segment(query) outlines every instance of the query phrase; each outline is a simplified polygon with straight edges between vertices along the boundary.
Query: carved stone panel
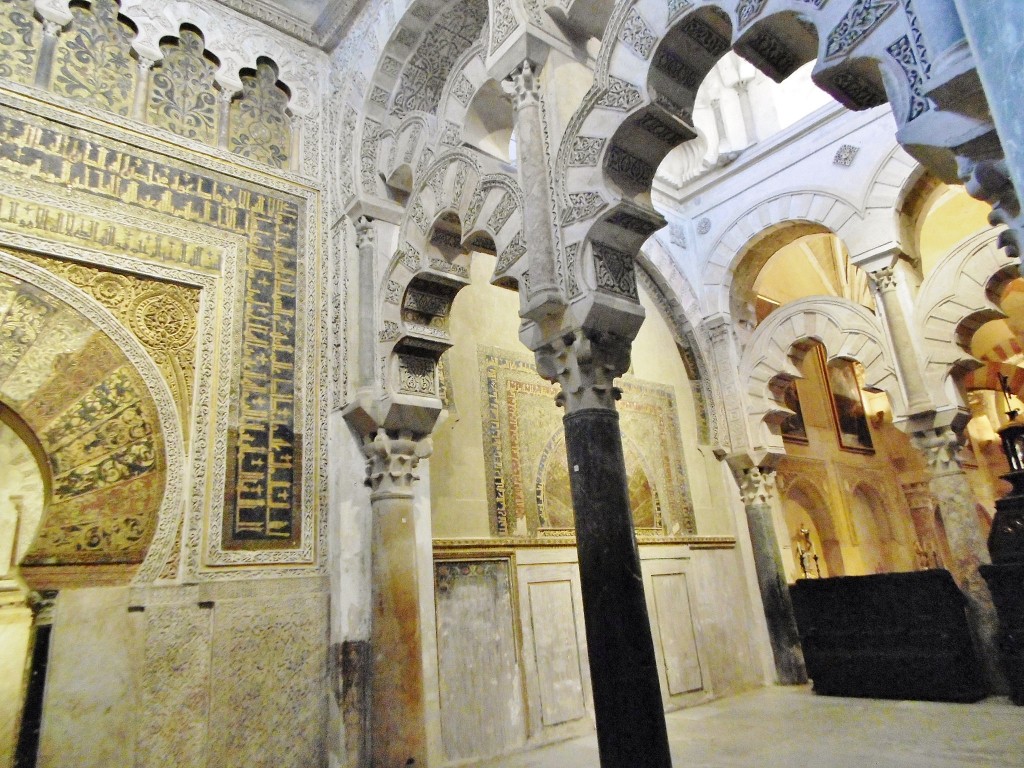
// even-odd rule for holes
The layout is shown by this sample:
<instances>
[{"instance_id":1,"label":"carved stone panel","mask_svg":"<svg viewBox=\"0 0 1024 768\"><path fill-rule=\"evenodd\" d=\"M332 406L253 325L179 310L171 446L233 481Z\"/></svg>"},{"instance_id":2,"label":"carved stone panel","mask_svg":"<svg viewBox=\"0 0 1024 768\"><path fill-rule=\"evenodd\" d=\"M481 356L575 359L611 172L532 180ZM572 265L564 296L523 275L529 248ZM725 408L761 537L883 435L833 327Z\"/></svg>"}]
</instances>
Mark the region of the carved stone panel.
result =
<instances>
[{"instance_id":1,"label":"carved stone panel","mask_svg":"<svg viewBox=\"0 0 1024 768\"><path fill-rule=\"evenodd\" d=\"M544 726L553 726L585 716L585 704L579 650L580 643L574 618L572 582L567 580L535 582L528 585L531 626L533 637L533 651L537 664L540 687L541 719Z\"/></svg>"},{"instance_id":2,"label":"carved stone panel","mask_svg":"<svg viewBox=\"0 0 1024 768\"><path fill-rule=\"evenodd\" d=\"M703 680L697 648L696 637L690 606L686 574L680 572L651 575L652 599L656 613L657 638L663 660L666 688L669 698L703 689Z\"/></svg>"},{"instance_id":3,"label":"carved stone panel","mask_svg":"<svg viewBox=\"0 0 1024 768\"><path fill-rule=\"evenodd\" d=\"M303 595L266 600L227 600L216 605L211 677L209 764L275 768L303 768L323 764L326 708L327 638L327 604L325 595Z\"/></svg>"},{"instance_id":4,"label":"carved stone panel","mask_svg":"<svg viewBox=\"0 0 1024 768\"><path fill-rule=\"evenodd\" d=\"M518 656L509 559L439 561L434 565L442 740L447 759L451 761L504 753L523 745L527 739L521 674Z\"/></svg>"}]
</instances>

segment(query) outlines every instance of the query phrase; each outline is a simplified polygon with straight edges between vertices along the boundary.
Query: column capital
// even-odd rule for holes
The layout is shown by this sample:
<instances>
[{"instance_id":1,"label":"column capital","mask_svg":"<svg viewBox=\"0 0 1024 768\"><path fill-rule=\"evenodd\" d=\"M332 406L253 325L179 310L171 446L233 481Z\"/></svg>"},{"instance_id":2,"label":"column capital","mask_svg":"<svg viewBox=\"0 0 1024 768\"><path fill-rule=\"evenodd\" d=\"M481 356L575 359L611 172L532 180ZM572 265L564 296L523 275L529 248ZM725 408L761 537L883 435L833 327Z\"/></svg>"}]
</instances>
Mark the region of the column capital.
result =
<instances>
[{"instance_id":1,"label":"column capital","mask_svg":"<svg viewBox=\"0 0 1024 768\"><path fill-rule=\"evenodd\" d=\"M57 38L62 30L64 25L60 23L46 19L44 19L42 23L42 30L45 37L52 38Z\"/></svg>"},{"instance_id":2,"label":"column capital","mask_svg":"<svg viewBox=\"0 0 1024 768\"><path fill-rule=\"evenodd\" d=\"M375 242L375 230L373 226L373 219L366 216L361 216L355 221L356 243L357 248L361 251L365 248L374 246Z\"/></svg>"},{"instance_id":3,"label":"column capital","mask_svg":"<svg viewBox=\"0 0 1024 768\"><path fill-rule=\"evenodd\" d=\"M544 378L560 385L561 391L556 399L558 405L565 407L567 413L593 408L615 410L614 402L621 397L621 390L613 385L613 380L629 369L631 345L629 340L600 331L578 330L566 333L535 351L538 372Z\"/></svg>"},{"instance_id":4,"label":"column capital","mask_svg":"<svg viewBox=\"0 0 1024 768\"><path fill-rule=\"evenodd\" d=\"M880 293L886 293L896 290L898 280L895 265L893 265L868 272L869 277L874 288Z\"/></svg>"},{"instance_id":5,"label":"column capital","mask_svg":"<svg viewBox=\"0 0 1024 768\"><path fill-rule=\"evenodd\" d=\"M371 488L371 500L382 495L412 497L412 482L420 478L416 471L420 460L429 457L432 451L432 442L429 436L424 437L405 431L390 435L387 430L379 429L364 440L363 451L367 459L366 466L367 474L366 485Z\"/></svg>"},{"instance_id":6,"label":"column capital","mask_svg":"<svg viewBox=\"0 0 1024 768\"><path fill-rule=\"evenodd\" d=\"M523 107L539 103L540 95L539 81L533 64L529 59L525 59L521 64L509 77L509 82L505 90L513 95L513 104L517 110Z\"/></svg>"},{"instance_id":7,"label":"column capital","mask_svg":"<svg viewBox=\"0 0 1024 768\"><path fill-rule=\"evenodd\" d=\"M962 471L959 455L959 451L962 445L962 437L949 427L915 433L912 438L913 445L923 454L927 464L933 475L956 473Z\"/></svg>"},{"instance_id":8,"label":"column capital","mask_svg":"<svg viewBox=\"0 0 1024 768\"><path fill-rule=\"evenodd\" d=\"M776 492L776 470L754 466L740 471L738 478L741 495L746 506L768 505Z\"/></svg>"}]
</instances>

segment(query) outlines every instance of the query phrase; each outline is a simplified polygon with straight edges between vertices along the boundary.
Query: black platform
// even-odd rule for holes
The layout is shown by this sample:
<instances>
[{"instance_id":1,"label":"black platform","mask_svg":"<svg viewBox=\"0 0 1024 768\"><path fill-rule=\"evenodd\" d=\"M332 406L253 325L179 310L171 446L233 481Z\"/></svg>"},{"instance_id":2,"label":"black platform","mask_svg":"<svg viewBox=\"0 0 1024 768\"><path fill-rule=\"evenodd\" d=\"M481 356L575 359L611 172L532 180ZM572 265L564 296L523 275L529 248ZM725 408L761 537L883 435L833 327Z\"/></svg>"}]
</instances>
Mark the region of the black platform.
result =
<instances>
[{"instance_id":1,"label":"black platform","mask_svg":"<svg viewBox=\"0 0 1024 768\"><path fill-rule=\"evenodd\" d=\"M823 695L958 702L975 702L986 695L982 670L973 647L965 613L965 599L947 570L932 570L919 572L801 580L790 588L808 673L815 692Z\"/></svg>"}]
</instances>

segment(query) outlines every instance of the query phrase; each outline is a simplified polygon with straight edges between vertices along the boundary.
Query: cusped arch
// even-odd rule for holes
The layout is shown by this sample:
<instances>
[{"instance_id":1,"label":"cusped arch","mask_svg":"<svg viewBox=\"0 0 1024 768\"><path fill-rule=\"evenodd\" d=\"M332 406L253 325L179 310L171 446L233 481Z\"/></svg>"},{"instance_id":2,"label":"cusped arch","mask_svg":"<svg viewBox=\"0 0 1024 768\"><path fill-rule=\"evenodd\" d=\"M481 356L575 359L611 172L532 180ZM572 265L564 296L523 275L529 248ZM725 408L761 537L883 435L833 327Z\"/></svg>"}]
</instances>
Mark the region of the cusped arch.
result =
<instances>
[{"instance_id":1,"label":"cusped arch","mask_svg":"<svg viewBox=\"0 0 1024 768\"><path fill-rule=\"evenodd\" d=\"M483 174L472 152L452 149L437 159L423 174L414 189L399 229L399 248L386 269L380 295L381 325L378 334L378 349L385 388L414 395L437 396L436 363L441 354L452 345L447 326L452 303L458 291L469 283L469 263L471 251L488 251L498 255L494 282L509 281L517 286L521 273L520 257L525 253L522 194L514 179L504 174ZM413 389L412 366L423 372Z\"/></svg>"},{"instance_id":2,"label":"cusped arch","mask_svg":"<svg viewBox=\"0 0 1024 768\"><path fill-rule=\"evenodd\" d=\"M914 306L914 320L923 342L925 354L924 374L930 391L948 390L951 375L980 367L981 362L970 354L969 346L975 330L987 321L1006 317L998 305L998 287L1019 274L1019 261L1005 253L998 245L1000 229L992 228L964 240L936 265L923 282Z\"/></svg>"},{"instance_id":3,"label":"cusped arch","mask_svg":"<svg viewBox=\"0 0 1024 768\"><path fill-rule=\"evenodd\" d=\"M673 147L693 137L692 110L697 88L714 65L728 50L736 48L770 75L779 78L816 56L815 82L848 107L865 108L883 103L887 97L882 84L897 83L915 74L891 41L913 40L908 18L892 2L864 10L866 16L837 17L836 7L796 0L766 0L733 4L685 1L641 0L613 7L597 58L593 85L568 123L556 160L556 193L562 212L564 250L588 255L597 246L635 253L657 220L648 200L655 167ZM728 311L728 258L764 224L760 223L713 266L707 282L719 288L711 291L707 313ZM834 213L852 214L858 205L845 201ZM898 242L898 226L886 226L886 240ZM586 23L566 10L566 19L586 31ZM816 203L836 204L836 200L810 192ZM847 240L854 257L861 248L856 237ZM829 229L838 233L845 222L829 221ZM867 226L859 234L876 234Z\"/></svg>"},{"instance_id":4,"label":"cusped arch","mask_svg":"<svg viewBox=\"0 0 1024 768\"><path fill-rule=\"evenodd\" d=\"M777 396L776 380L779 376L790 379L802 378L795 362L802 354L804 342L813 341L823 345L828 362L840 358L856 361L864 367L866 387L886 392L892 405L895 418L902 418L907 412L906 403L881 323L871 311L848 300L829 297L809 297L788 304L771 313L752 334L739 365L739 383L747 398L747 419L754 446L779 455L785 453L781 437L777 431L779 422L792 413Z\"/></svg>"},{"instance_id":5,"label":"cusped arch","mask_svg":"<svg viewBox=\"0 0 1024 768\"><path fill-rule=\"evenodd\" d=\"M184 443L173 397L158 368L132 334L90 296L38 266L0 251L0 276L12 293L24 296L51 325L39 326L41 347L26 346L18 368L5 377L0 397L26 423L43 447L53 476L51 501L44 513L36 540L23 562L22 574L33 588L54 588L77 584L83 573L100 574L104 582L151 581L158 576L171 554L183 510Z\"/></svg>"}]
</instances>

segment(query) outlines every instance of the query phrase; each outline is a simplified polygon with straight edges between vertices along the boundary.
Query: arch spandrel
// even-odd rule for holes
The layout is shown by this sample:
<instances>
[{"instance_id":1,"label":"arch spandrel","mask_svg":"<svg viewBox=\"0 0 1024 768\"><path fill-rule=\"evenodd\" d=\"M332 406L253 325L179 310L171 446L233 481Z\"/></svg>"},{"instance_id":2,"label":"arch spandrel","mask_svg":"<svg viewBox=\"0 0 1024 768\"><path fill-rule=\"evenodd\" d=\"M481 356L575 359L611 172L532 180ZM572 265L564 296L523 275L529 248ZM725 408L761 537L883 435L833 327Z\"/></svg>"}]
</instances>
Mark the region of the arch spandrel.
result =
<instances>
[{"instance_id":1,"label":"arch spandrel","mask_svg":"<svg viewBox=\"0 0 1024 768\"><path fill-rule=\"evenodd\" d=\"M163 565L170 552L181 512L183 453L181 430L172 397L158 369L132 335L90 297L43 270L6 254L0 254L0 306L4 311L0 329L8 355L0 373L0 399L28 426L42 447L52 479L52 490L35 540L22 561L22 575L36 589L75 585L77 578L95 579L102 570L104 581L127 582L149 557Z\"/></svg>"}]
</instances>

